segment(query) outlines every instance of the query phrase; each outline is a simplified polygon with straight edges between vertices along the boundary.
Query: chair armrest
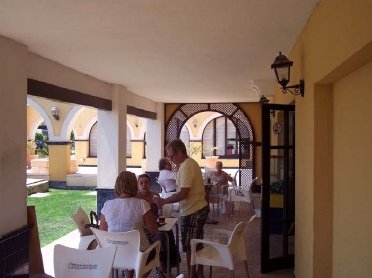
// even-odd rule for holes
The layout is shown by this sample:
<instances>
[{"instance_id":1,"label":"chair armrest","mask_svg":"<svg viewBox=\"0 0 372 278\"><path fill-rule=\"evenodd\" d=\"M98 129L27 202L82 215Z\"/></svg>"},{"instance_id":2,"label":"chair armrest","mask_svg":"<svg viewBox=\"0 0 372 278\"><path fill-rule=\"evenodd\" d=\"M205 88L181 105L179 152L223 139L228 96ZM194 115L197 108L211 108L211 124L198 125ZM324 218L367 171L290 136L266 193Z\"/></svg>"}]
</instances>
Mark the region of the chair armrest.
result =
<instances>
[{"instance_id":1,"label":"chair armrest","mask_svg":"<svg viewBox=\"0 0 372 278\"><path fill-rule=\"evenodd\" d=\"M89 235L85 236L81 236L79 239L79 244L78 249L80 249L87 250L90 246L92 242L96 240L96 239L95 235Z\"/></svg>"},{"instance_id":2,"label":"chair armrest","mask_svg":"<svg viewBox=\"0 0 372 278\"><path fill-rule=\"evenodd\" d=\"M160 246L160 241L157 241L152 244L144 251L139 252L139 260L135 263L138 264L138 267L142 265L143 266L147 264L148 257L153 250L155 250L155 254L154 259L156 260L156 264L159 268L160 264L159 260Z\"/></svg>"},{"instance_id":3,"label":"chair armrest","mask_svg":"<svg viewBox=\"0 0 372 278\"><path fill-rule=\"evenodd\" d=\"M196 247L198 243L202 243L205 247L199 251L205 254L204 256L210 257L208 254L209 252L214 253L212 252L217 252L221 258L223 258L227 259L230 263L233 261L229 246L224 244L222 244L208 240L200 239L192 239L190 243L191 243L191 265L195 265L195 257L198 256L198 251L197 253Z\"/></svg>"},{"instance_id":4,"label":"chair armrest","mask_svg":"<svg viewBox=\"0 0 372 278\"><path fill-rule=\"evenodd\" d=\"M191 250L192 252L195 251L196 249L196 245L200 243L201 243L206 246L219 247L226 247L226 245L216 242L208 240L202 239L191 239L191 243L190 241L191 246ZM193 249L194 247L194 250Z\"/></svg>"},{"instance_id":5,"label":"chair armrest","mask_svg":"<svg viewBox=\"0 0 372 278\"><path fill-rule=\"evenodd\" d=\"M140 252L143 256L146 256L146 260L148 255L152 250L156 249L154 250L159 249L160 251L160 242L159 240L157 241L152 244L144 251Z\"/></svg>"}]
</instances>

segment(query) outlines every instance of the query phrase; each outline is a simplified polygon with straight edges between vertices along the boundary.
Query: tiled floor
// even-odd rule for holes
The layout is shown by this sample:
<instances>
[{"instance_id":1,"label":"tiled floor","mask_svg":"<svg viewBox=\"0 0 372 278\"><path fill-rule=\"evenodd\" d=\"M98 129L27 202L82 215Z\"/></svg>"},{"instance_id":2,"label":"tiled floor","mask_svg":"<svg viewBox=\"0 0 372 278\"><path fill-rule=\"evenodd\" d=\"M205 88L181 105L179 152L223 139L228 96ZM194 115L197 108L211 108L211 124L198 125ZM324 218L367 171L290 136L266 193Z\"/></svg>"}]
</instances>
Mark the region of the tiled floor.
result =
<instances>
[{"instance_id":1,"label":"tiled floor","mask_svg":"<svg viewBox=\"0 0 372 278\"><path fill-rule=\"evenodd\" d=\"M250 278L294 278L293 269L287 269L264 274L260 273L260 218L256 218L247 229L246 240L248 255L249 272ZM252 215L252 211L248 203L240 203L239 207L239 211L235 210L233 215L227 221L225 215L217 215L218 224L206 224L205 229L205 238L209 238L210 233L212 228L220 228L232 230L239 221L248 221ZM53 276L53 248L54 244L59 243L73 247L77 247L79 234L76 230L55 242L47 246L42 248L44 267L46 273ZM227 269L216 267L214 267L212 277L215 278L224 277L222 278L230 277L230 273ZM247 277L245 271L244 263L239 261L236 265L236 278L240 278ZM180 270L187 278L187 271L185 253L181 252L182 261L180 265ZM205 267L204 271L205 277L209 277L209 267ZM158 277L154 270L149 277L153 278ZM176 269L172 268L172 277L176 277Z\"/></svg>"}]
</instances>

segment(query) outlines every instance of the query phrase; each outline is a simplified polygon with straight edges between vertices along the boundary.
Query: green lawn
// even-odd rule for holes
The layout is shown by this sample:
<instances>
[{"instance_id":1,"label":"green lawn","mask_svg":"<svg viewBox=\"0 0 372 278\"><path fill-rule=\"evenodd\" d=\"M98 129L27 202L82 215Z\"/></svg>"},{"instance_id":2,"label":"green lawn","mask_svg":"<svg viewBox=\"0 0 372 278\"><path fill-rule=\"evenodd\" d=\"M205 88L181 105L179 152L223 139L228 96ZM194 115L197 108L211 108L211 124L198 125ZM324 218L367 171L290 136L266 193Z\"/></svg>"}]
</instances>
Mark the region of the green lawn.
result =
<instances>
[{"instance_id":1,"label":"green lawn","mask_svg":"<svg viewBox=\"0 0 372 278\"><path fill-rule=\"evenodd\" d=\"M46 245L61 237L77 228L70 215L74 213L80 205L88 214L92 210L96 211L96 199L95 191L83 190L71 190L49 189L49 195L44 197L35 197L32 195L27 198L27 205L35 206L41 247Z\"/></svg>"}]
</instances>

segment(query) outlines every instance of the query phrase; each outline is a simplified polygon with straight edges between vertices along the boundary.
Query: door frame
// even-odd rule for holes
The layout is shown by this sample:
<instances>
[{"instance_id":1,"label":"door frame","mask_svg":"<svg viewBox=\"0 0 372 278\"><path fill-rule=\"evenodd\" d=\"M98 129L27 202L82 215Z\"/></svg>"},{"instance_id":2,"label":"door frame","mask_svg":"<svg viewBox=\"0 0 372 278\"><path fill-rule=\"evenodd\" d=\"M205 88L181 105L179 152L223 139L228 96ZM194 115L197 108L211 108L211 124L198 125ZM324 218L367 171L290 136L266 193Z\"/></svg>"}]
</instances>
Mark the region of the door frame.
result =
<instances>
[{"instance_id":1,"label":"door frame","mask_svg":"<svg viewBox=\"0 0 372 278\"><path fill-rule=\"evenodd\" d=\"M262 104L262 180L261 221L261 272L264 273L279 269L293 267L294 265L294 247L293 253L289 254L289 237L291 236L292 244L294 244L294 234L289 235L294 231L290 230L294 227L294 212L295 170L295 105L269 104ZM279 219L272 216L270 200L271 196L272 159L271 150L278 150L282 152L283 178L282 184L283 189L282 196L283 199L282 208L279 215ZM280 132L283 132L283 144L271 145L271 138L275 128L271 121L272 116L277 111L281 111L283 117L283 121ZM275 227L280 227L278 239L281 235L281 256L270 257L271 244L270 239L270 235L274 236L274 232L270 233ZM294 121L290 123L290 117Z\"/></svg>"}]
</instances>

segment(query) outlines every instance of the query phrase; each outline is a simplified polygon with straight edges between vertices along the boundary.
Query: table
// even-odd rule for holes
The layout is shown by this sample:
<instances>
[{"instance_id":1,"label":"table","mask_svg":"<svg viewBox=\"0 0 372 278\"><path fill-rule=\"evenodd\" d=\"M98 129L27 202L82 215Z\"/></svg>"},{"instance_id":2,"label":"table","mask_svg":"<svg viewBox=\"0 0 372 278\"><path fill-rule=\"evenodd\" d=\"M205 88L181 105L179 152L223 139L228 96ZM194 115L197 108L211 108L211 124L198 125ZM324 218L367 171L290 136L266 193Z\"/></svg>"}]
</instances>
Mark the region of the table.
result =
<instances>
[{"instance_id":1,"label":"table","mask_svg":"<svg viewBox=\"0 0 372 278\"><path fill-rule=\"evenodd\" d=\"M158 232L164 234L166 238L167 258L167 277L171 277L170 255L169 241L169 237L168 232L172 230L174 226L175 228L176 226L176 242L177 250L179 250L179 231L178 222L179 218L173 217L171 218L165 218L165 222L166 224L158 228ZM177 261L177 275L179 275L180 271L179 267L179 263Z\"/></svg>"}]
</instances>

